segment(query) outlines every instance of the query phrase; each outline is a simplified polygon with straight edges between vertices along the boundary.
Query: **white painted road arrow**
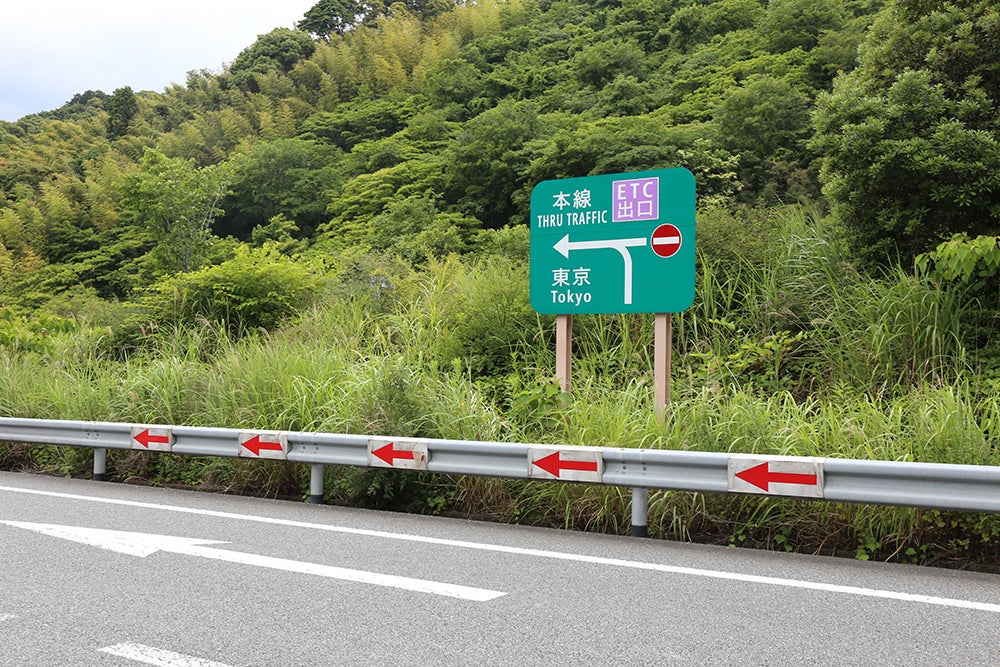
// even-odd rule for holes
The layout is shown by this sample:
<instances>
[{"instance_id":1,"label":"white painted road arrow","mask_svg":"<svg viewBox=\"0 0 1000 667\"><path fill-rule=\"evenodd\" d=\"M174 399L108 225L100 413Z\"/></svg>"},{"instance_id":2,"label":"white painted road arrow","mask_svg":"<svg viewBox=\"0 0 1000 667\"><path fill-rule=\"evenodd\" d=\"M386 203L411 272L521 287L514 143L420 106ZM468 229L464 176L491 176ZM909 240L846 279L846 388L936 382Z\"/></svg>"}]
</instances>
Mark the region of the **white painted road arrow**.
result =
<instances>
[{"instance_id":1,"label":"white painted road arrow","mask_svg":"<svg viewBox=\"0 0 1000 667\"><path fill-rule=\"evenodd\" d=\"M621 255L624 261L624 295L623 304L632 304L632 258L628 248L633 247L643 247L647 245L646 237L638 238L612 239L571 242L568 233L552 247L568 260L570 252L578 250L609 249L617 250Z\"/></svg>"},{"instance_id":2,"label":"white painted road arrow","mask_svg":"<svg viewBox=\"0 0 1000 667\"><path fill-rule=\"evenodd\" d=\"M12 521L0 521L0 523L100 548L131 555L145 557L160 551L331 578L335 579L395 588L475 601L489 601L505 594L501 592L387 574L363 571L207 547L206 545L223 544L219 541L80 527Z\"/></svg>"}]
</instances>

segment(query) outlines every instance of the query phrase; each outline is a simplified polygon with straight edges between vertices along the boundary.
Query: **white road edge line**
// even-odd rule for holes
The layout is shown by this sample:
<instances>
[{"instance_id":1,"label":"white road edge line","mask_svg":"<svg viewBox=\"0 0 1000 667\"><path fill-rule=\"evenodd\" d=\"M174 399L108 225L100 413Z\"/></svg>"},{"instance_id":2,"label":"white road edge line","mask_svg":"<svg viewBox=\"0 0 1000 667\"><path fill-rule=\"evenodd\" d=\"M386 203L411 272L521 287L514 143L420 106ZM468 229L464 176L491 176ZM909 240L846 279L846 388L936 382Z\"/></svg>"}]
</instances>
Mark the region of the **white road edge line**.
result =
<instances>
[{"instance_id":1,"label":"white road edge line","mask_svg":"<svg viewBox=\"0 0 1000 667\"><path fill-rule=\"evenodd\" d=\"M174 512L333 532L485 551L634 569L795 588L926 604L1000 614L1000 604L835 584L685 567L559 552L464 541L312 523L161 504L12 487L0 486L0 492L4 491Z\"/></svg>"},{"instance_id":2,"label":"white road edge line","mask_svg":"<svg viewBox=\"0 0 1000 667\"><path fill-rule=\"evenodd\" d=\"M207 660L135 643L122 643L102 648L98 651L130 660L160 667L231 667L223 663Z\"/></svg>"}]
</instances>

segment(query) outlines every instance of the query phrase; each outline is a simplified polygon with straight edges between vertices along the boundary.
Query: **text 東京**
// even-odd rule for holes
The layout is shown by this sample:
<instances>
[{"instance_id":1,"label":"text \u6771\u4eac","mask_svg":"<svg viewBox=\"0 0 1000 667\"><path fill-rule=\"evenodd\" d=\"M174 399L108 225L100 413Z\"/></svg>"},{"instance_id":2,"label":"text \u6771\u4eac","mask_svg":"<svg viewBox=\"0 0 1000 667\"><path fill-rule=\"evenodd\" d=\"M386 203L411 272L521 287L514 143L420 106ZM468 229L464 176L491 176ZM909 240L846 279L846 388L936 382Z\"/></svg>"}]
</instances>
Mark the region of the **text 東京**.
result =
<instances>
[{"instance_id":1,"label":"text \u6771\u4eac","mask_svg":"<svg viewBox=\"0 0 1000 667\"><path fill-rule=\"evenodd\" d=\"M552 303L557 304L570 304L578 306L582 303L590 303L593 297L589 291L583 291L573 290L572 287L583 287L590 286L590 268L580 267L575 269L557 268L552 271L553 275L552 286L564 288L559 290L551 289Z\"/></svg>"}]
</instances>

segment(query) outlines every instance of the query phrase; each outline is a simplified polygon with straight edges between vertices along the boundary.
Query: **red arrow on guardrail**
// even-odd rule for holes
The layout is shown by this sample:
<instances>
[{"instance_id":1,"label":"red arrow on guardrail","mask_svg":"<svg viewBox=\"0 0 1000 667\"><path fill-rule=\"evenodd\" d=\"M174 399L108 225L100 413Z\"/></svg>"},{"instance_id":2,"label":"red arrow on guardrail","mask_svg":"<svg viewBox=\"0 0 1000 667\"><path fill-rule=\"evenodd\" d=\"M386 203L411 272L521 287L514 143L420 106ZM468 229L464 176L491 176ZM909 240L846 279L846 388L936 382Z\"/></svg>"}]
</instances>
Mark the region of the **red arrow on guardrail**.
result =
<instances>
[{"instance_id":1,"label":"red arrow on guardrail","mask_svg":"<svg viewBox=\"0 0 1000 667\"><path fill-rule=\"evenodd\" d=\"M261 451L282 451L283 449L281 442L263 441L260 435L256 435L241 444L256 456L259 456Z\"/></svg>"},{"instance_id":2,"label":"red arrow on guardrail","mask_svg":"<svg viewBox=\"0 0 1000 667\"><path fill-rule=\"evenodd\" d=\"M769 493L769 484L776 483L794 484L812 486L818 485L817 474L770 472L768 461L734 474L735 476Z\"/></svg>"},{"instance_id":3,"label":"red arrow on guardrail","mask_svg":"<svg viewBox=\"0 0 1000 667\"><path fill-rule=\"evenodd\" d=\"M170 440L170 436L155 435L150 433L149 428L132 437L133 439L140 443L144 447L148 448L150 444L169 444Z\"/></svg>"},{"instance_id":4,"label":"red arrow on guardrail","mask_svg":"<svg viewBox=\"0 0 1000 667\"><path fill-rule=\"evenodd\" d=\"M564 460L560 458L560 452L557 451L531 463L559 479L561 471L568 470L594 472L598 472L598 463L595 461L578 461Z\"/></svg>"},{"instance_id":5,"label":"red arrow on guardrail","mask_svg":"<svg viewBox=\"0 0 1000 667\"><path fill-rule=\"evenodd\" d=\"M372 454L392 466L396 459L414 460L414 452L407 450L398 450L394 448L394 442L389 443L372 451Z\"/></svg>"}]
</instances>

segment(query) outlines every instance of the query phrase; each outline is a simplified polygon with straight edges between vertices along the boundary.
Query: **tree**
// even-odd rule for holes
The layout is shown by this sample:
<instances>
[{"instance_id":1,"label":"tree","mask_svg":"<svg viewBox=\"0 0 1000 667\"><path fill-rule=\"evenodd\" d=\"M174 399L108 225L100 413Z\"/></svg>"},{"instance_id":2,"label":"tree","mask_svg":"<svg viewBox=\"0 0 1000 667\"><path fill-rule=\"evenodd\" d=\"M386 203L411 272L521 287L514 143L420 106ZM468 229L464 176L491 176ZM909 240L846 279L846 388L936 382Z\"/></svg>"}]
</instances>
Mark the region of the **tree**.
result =
<instances>
[{"instance_id":1,"label":"tree","mask_svg":"<svg viewBox=\"0 0 1000 667\"><path fill-rule=\"evenodd\" d=\"M398 94L391 94L383 98L368 100L361 98L339 105L334 111L315 114L302 123L300 134L302 138L327 142L348 151L360 142L390 136L403 129L407 120L420 111L419 100Z\"/></svg>"},{"instance_id":2,"label":"tree","mask_svg":"<svg viewBox=\"0 0 1000 667\"><path fill-rule=\"evenodd\" d=\"M656 118L648 116L608 118L559 131L532 160L526 174L529 182L588 175L657 169L682 166L692 171L696 178L699 198L703 200L729 197L739 189L735 171L737 157L695 132L687 136L682 132L670 132Z\"/></svg>"},{"instance_id":3,"label":"tree","mask_svg":"<svg viewBox=\"0 0 1000 667\"><path fill-rule=\"evenodd\" d=\"M381 214L395 201L442 191L444 176L440 162L424 159L412 159L390 167L383 168L371 173L362 174L346 182L329 206L329 212L334 218L320 228L321 236L349 245L367 243L371 218Z\"/></svg>"},{"instance_id":4,"label":"tree","mask_svg":"<svg viewBox=\"0 0 1000 667\"><path fill-rule=\"evenodd\" d=\"M232 160L232 190L222 203L226 212L219 217L219 235L231 234L246 239L255 227L266 224L275 216L283 214L309 235L327 218L326 209L330 202L327 192L340 178L338 163L340 152L334 147L303 139L283 139L267 142L259 142L252 149Z\"/></svg>"},{"instance_id":5,"label":"tree","mask_svg":"<svg viewBox=\"0 0 1000 667\"><path fill-rule=\"evenodd\" d=\"M802 145L810 133L809 98L785 79L767 76L755 76L746 81L740 88L731 90L715 111L713 119L718 129L722 146L740 157L739 178L754 194L782 198L789 190L788 176L804 171L808 164L808 156Z\"/></svg>"},{"instance_id":6,"label":"tree","mask_svg":"<svg viewBox=\"0 0 1000 667\"><path fill-rule=\"evenodd\" d=\"M279 71L287 74L299 60L309 57L315 50L316 45L306 32L284 28L276 28L269 33L259 36L255 43L242 51L230 65L229 72L238 86L253 92L258 90L255 75Z\"/></svg>"},{"instance_id":7,"label":"tree","mask_svg":"<svg viewBox=\"0 0 1000 667\"><path fill-rule=\"evenodd\" d=\"M477 68L466 60L458 59L442 59L427 72L424 81L423 90L431 102L439 107L446 107L450 105L466 106L482 89L481 74Z\"/></svg>"},{"instance_id":8,"label":"tree","mask_svg":"<svg viewBox=\"0 0 1000 667\"><path fill-rule=\"evenodd\" d=\"M107 136L110 140L125 135L132 119L140 110L134 94L130 87L117 88L107 102L108 119L107 124Z\"/></svg>"},{"instance_id":9,"label":"tree","mask_svg":"<svg viewBox=\"0 0 1000 667\"><path fill-rule=\"evenodd\" d=\"M402 3L406 8L417 15L424 21L428 21L455 8L456 4L455 0L404 0ZM392 4L396 3L387 3L391 12Z\"/></svg>"},{"instance_id":10,"label":"tree","mask_svg":"<svg viewBox=\"0 0 1000 667\"><path fill-rule=\"evenodd\" d=\"M880 264L895 258L906 262L956 233L995 234L1000 221L1000 11L990 0L892 0L879 16L859 51L859 68L837 79L832 93L820 97L814 119L816 134L811 146L824 156L821 175L825 192L851 233L861 257Z\"/></svg>"},{"instance_id":11,"label":"tree","mask_svg":"<svg viewBox=\"0 0 1000 667\"><path fill-rule=\"evenodd\" d=\"M601 88L622 72L633 74L641 74L644 66L645 54L641 47L633 42L616 40L587 45L573 57L577 77L583 84Z\"/></svg>"},{"instance_id":12,"label":"tree","mask_svg":"<svg viewBox=\"0 0 1000 667\"><path fill-rule=\"evenodd\" d=\"M147 149L140 163L141 171L127 178L123 190L123 205L134 221L143 227L158 243L156 250L163 272L181 271L188 272L198 268L211 243L211 226L216 216L220 214L219 203L227 191L226 172L222 167L197 168L193 160L187 161L169 158L154 149Z\"/></svg>"},{"instance_id":13,"label":"tree","mask_svg":"<svg viewBox=\"0 0 1000 667\"><path fill-rule=\"evenodd\" d=\"M356 0L321 0L306 12L302 20L295 25L298 29L326 39L331 34L343 35L347 30L354 25L363 12L362 4Z\"/></svg>"},{"instance_id":14,"label":"tree","mask_svg":"<svg viewBox=\"0 0 1000 667\"><path fill-rule=\"evenodd\" d=\"M536 107L529 102L504 102L467 122L449 150L446 175L449 201L460 202L463 213L482 220L488 228L500 228L513 220L518 212L526 213L527 193L522 191L519 198L517 194L525 185L525 174L530 163L530 142L542 135L542 127Z\"/></svg>"},{"instance_id":15,"label":"tree","mask_svg":"<svg viewBox=\"0 0 1000 667\"><path fill-rule=\"evenodd\" d=\"M846 20L846 13L841 0L772 0L768 3L766 13L761 22L759 28L761 35L771 51L778 53L798 48L808 51L817 46L823 33L841 28Z\"/></svg>"},{"instance_id":16,"label":"tree","mask_svg":"<svg viewBox=\"0 0 1000 667\"><path fill-rule=\"evenodd\" d=\"M679 49L686 50L698 44L710 41L714 37L733 31L753 26L763 12L761 5L757 0L719 0L715 2L703 3L694 3L682 7L672 14L667 23L665 32L669 35L670 45Z\"/></svg>"},{"instance_id":17,"label":"tree","mask_svg":"<svg viewBox=\"0 0 1000 667\"><path fill-rule=\"evenodd\" d=\"M441 258L453 253L463 252L473 231L479 228L478 220L455 213L443 213L439 211L433 197L425 194L412 196L405 199L397 199L387 204L383 212L371 219L366 228L357 230L364 235L361 239L362 243L374 249L388 251L399 255L412 263L419 263L433 257Z\"/></svg>"}]
</instances>

